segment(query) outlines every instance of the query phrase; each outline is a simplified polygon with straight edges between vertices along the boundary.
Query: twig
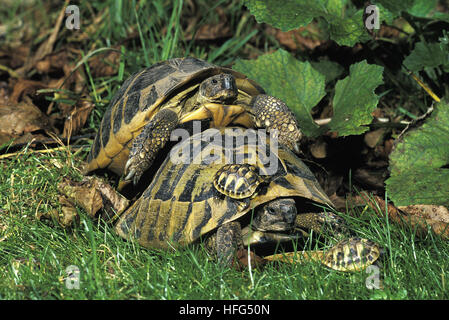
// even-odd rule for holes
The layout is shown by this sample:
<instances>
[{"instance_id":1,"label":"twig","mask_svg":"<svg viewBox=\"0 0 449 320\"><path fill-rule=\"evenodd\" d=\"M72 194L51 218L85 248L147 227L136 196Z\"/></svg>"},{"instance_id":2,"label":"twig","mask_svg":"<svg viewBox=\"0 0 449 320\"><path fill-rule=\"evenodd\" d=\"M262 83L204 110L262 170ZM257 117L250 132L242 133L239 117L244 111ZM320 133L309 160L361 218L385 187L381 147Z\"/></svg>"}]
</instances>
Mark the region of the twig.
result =
<instances>
[{"instance_id":1,"label":"twig","mask_svg":"<svg viewBox=\"0 0 449 320\"><path fill-rule=\"evenodd\" d=\"M19 74L10 68L0 64L0 70L2 70L8 72L10 76L16 78L20 78Z\"/></svg>"},{"instance_id":2,"label":"twig","mask_svg":"<svg viewBox=\"0 0 449 320\"><path fill-rule=\"evenodd\" d=\"M69 147L67 146L61 146L59 147L54 148L50 149L34 150L29 150L30 153L48 153L63 150ZM0 160L12 157L21 153L23 153L23 150L17 152L0 155ZM70 147L73 148L73 146Z\"/></svg>"}]
</instances>

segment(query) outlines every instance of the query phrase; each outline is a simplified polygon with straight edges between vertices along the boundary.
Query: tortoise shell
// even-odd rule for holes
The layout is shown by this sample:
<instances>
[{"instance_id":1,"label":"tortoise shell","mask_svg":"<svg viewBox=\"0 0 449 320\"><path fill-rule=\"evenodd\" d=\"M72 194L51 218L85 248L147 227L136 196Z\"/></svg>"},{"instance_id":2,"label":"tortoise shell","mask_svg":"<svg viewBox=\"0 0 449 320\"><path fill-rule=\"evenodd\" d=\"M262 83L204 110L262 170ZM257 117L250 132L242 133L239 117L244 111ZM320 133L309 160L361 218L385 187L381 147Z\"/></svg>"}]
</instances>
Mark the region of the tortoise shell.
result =
<instances>
[{"instance_id":1,"label":"tortoise shell","mask_svg":"<svg viewBox=\"0 0 449 320\"><path fill-rule=\"evenodd\" d=\"M211 76L222 73L228 73L234 76L239 92L239 97L251 97L265 92L259 85L242 74L231 69L223 68L195 58L188 57L171 59L166 61L160 62L133 74L124 82L120 89L113 97L108 108L105 113L87 159L86 173L99 169L106 168L121 176L128 158L132 142L159 110L165 107L169 106L177 112L181 121L195 120L195 115L189 116L193 110L186 109L180 101L187 99L199 86L202 81ZM223 112L217 115L218 120L214 125L228 125L225 121L230 119L222 119ZM251 124L248 119L243 119L242 123Z\"/></svg>"},{"instance_id":2,"label":"tortoise shell","mask_svg":"<svg viewBox=\"0 0 449 320\"><path fill-rule=\"evenodd\" d=\"M219 130L212 129L193 135L177 144L160 167L150 184L139 199L121 216L116 226L117 233L124 238L133 238L145 247L156 248L168 248L171 241L173 245L187 245L224 224L240 218L258 206L280 197L292 197L332 206L331 202L308 167L290 151L273 143L268 139L239 139L255 130L236 128L227 128ZM248 198L249 205L241 206L242 200L223 195L214 187L213 178L226 164L232 163L232 159L243 159L259 170L259 175L266 174L270 176L254 197ZM230 144L222 141L233 141Z\"/></svg>"},{"instance_id":3,"label":"tortoise shell","mask_svg":"<svg viewBox=\"0 0 449 320\"><path fill-rule=\"evenodd\" d=\"M265 181L263 177L259 175L257 168L250 164L244 164L240 165L232 164L228 164L219 169L215 175L213 182L216 189L223 194L235 199L242 199L250 197L254 195L256 190L261 183Z\"/></svg>"},{"instance_id":4,"label":"tortoise shell","mask_svg":"<svg viewBox=\"0 0 449 320\"><path fill-rule=\"evenodd\" d=\"M341 271L355 271L362 270L377 260L381 253L379 246L375 243L367 239L353 237L355 238L351 238L342 240L335 245L325 254L323 263L333 269Z\"/></svg>"}]
</instances>

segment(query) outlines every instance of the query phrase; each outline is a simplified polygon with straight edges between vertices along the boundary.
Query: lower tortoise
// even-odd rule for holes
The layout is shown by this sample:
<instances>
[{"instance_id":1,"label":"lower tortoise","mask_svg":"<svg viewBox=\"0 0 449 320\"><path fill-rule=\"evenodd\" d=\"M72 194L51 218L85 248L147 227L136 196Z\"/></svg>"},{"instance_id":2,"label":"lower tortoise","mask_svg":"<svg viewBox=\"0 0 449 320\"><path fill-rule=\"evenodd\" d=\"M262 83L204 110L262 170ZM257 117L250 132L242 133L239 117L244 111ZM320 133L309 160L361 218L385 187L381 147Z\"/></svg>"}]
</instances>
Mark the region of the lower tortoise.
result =
<instances>
[{"instance_id":1,"label":"lower tortoise","mask_svg":"<svg viewBox=\"0 0 449 320\"><path fill-rule=\"evenodd\" d=\"M278 131L280 142L293 150L299 151L298 143L301 136L295 117L284 102L271 96L266 95L262 87L242 74L234 70L213 65L203 60L188 57L172 59L158 63L135 73L127 79L112 99L104 115L87 160L86 174L98 169L107 169L124 178L123 182L133 181L135 185L144 173L152 164L156 156L169 140L174 129L196 120L207 122L208 126L217 128L235 125L250 128L264 128Z\"/></svg>"},{"instance_id":2,"label":"lower tortoise","mask_svg":"<svg viewBox=\"0 0 449 320\"><path fill-rule=\"evenodd\" d=\"M133 203L120 217L115 228L118 234L127 239L132 238L143 246L150 248L164 248L185 246L203 239L207 248L213 252L222 263L231 265L235 251L247 245L251 246L294 241L299 239L303 234L297 231L303 227L320 226L319 221L327 220L339 227L338 219L331 212L317 213L303 212L301 205L309 202L332 207L332 203L323 191L312 173L303 162L284 146L276 144L277 140L264 137L252 130L243 130L239 128L227 128L222 130L210 129L182 141L175 146L157 172L153 180L138 200ZM379 249L377 245L365 239L351 238L337 244L327 254L318 257L324 264L336 270L348 271L361 269L373 263L379 257Z\"/></svg>"}]
</instances>

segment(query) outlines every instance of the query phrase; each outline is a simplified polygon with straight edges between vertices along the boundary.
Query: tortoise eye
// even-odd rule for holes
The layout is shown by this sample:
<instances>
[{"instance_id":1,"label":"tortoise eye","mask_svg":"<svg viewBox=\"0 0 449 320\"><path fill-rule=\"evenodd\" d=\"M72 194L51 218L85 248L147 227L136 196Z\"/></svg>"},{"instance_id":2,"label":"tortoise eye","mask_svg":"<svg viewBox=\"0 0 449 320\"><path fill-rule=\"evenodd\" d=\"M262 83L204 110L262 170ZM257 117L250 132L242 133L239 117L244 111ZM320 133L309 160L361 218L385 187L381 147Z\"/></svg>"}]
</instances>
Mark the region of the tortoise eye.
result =
<instances>
[{"instance_id":1,"label":"tortoise eye","mask_svg":"<svg viewBox=\"0 0 449 320\"><path fill-rule=\"evenodd\" d=\"M212 84L216 84L219 82L215 79L212 79Z\"/></svg>"}]
</instances>

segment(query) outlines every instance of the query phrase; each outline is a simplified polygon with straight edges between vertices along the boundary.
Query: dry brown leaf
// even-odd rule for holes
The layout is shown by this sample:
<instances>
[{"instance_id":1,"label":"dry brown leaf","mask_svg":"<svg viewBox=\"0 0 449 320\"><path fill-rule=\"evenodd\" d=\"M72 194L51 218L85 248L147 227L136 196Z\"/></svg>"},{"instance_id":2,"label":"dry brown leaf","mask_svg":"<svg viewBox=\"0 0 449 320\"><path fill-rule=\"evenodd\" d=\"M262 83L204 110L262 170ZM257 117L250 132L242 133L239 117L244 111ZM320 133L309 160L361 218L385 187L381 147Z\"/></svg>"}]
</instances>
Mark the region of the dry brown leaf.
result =
<instances>
[{"instance_id":1,"label":"dry brown leaf","mask_svg":"<svg viewBox=\"0 0 449 320\"><path fill-rule=\"evenodd\" d=\"M381 198L377 196L369 197L365 193L361 193L362 196L352 197L349 202L352 206L363 205L368 205L380 216L385 217L388 211L388 218L393 222L403 226L411 227L416 229L417 235L422 236L426 236L429 226L434 233L439 235L446 239L449 239L449 223L443 220L447 219L447 208L440 208L434 211L435 208L424 208L421 206L415 207L408 212L404 212L390 203L387 204L387 211L386 208L385 201ZM412 215L408 213L420 213ZM439 217L436 220L435 217Z\"/></svg>"},{"instance_id":2,"label":"dry brown leaf","mask_svg":"<svg viewBox=\"0 0 449 320\"><path fill-rule=\"evenodd\" d=\"M33 104L21 102L15 105L0 105L0 134L4 134L16 137L20 136L24 134L39 130L46 130L51 129L49 119L35 106Z\"/></svg>"},{"instance_id":3,"label":"dry brown leaf","mask_svg":"<svg viewBox=\"0 0 449 320\"><path fill-rule=\"evenodd\" d=\"M79 206L84 209L89 216L94 217L99 210L103 208L103 201L100 192L96 189L94 184L93 184L88 181L76 182L69 179L63 179L63 181L58 184L58 190L66 197L68 201Z\"/></svg>"},{"instance_id":4,"label":"dry brown leaf","mask_svg":"<svg viewBox=\"0 0 449 320\"><path fill-rule=\"evenodd\" d=\"M236 253L236 259L232 261L232 268L233 268L239 271L247 269L249 266L249 261L251 264L251 268L258 269L262 269L264 266L268 261L255 254L254 252L250 251L249 254L249 260L248 257L248 253L247 249L239 249Z\"/></svg>"},{"instance_id":5,"label":"dry brown leaf","mask_svg":"<svg viewBox=\"0 0 449 320\"><path fill-rule=\"evenodd\" d=\"M313 157L319 159L321 159L326 158L327 154L327 143L324 141L320 139L319 139L310 146L310 151Z\"/></svg>"},{"instance_id":6,"label":"dry brown leaf","mask_svg":"<svg viewBox=\"0 0 449 320\"><path fill-rule=\"evenodd\" d=\"M85 210L90 217L95 217L100 210L103 210L102 218L109 220L113 220L119 216L129 205L129 201L109 185L99 178L91 176L93 177L86 177L80 182L76 182L66 178L58 184L58 189L70 202L79 206Z\"/></svg>"},{"instance_id":7,"label":"dry brown leaf","mask_svg":"<svg viewBox=\"0 0 449 320\"><path fill-rule=\"evenodd\" d=\"M43 141L48 138L42 134L38 134L26 133L24 135L20 136L12 135L0 132L0 145L2 145L6 143L8 143L12 140L11 146L21 145L25 145L33 141ZM33 146L33 144L30 145Z\"/></svg>"},{"instance_id":8,"label":"dry brown leaf","mask_svg":"<svg viewBox=\"0 0 449 320\"><path fill-rule=\"evenodd\" d=\"M62 214L58 214L57 220L63 227L67 227L72 225L74 223L78 223L76 222L80 219L79 218L76 208L67 198L63 196L59 196L59 202L61 205Z\"/></svg>"},{"instance_id":9,"label":"dry brown leaf","mask_svg":"<svg viewBox=\"0 0 449 320\"><path fill-rule=\"evenodd\" d=\"M71 112L69 116L67 116L64 124L64 128L62 136L64 138L68 138L75 134L83 127L87 120L90 113L95 106L91 101L81 100L78 104L79 106L75 105L74 109Z\"/></svg>"},{"instance_id":10,"label":"dry brown leaf","mask_svg":"<svg viewBox=\"0 0 449 320\"><path fill-rule=\"evenodd\" d=\"M100 190L103 199L104 207L101 216L104 220L112 221L118 218L129 206L129 200L119 193L111 186L98 177L85 177L85 180L88 179L92 180L97 190Z\"/></svg>"},{"instance_id":11,"label":"dry brown leaf","mask_svg":"<svg viewBox=\"0 0 449 320\"><path fill-rule=\"evenodd\" d=\"M379 189L380 190L384 188L384 182L386 178L387 173L385 168L377 168L364 167L360 168L356 168L354 171L353 176L358 182L375 189Z\"/></svg>"},{"instance_id":12,"label":"dry brown leaf","mask_svg":"<svg viewBox=\"0 0 449 320\"><path fill-rule=\"evenodd\" d=\"M346 200L342 197L339 196L335 193L334 193L330 195L329 198L332 202L334 206L337 210L345 210L346 208Z\"/></svg>"},{"instance_id":13,"label":"dry brown leaf","mask_svg":"<svg viewBox=\"0 0 449 320\"><path fill-rule=\"evenodd\" d=\"M217 24L205 24L200 27L195 34L194 40L214 40L222 38L227 38L232 36L232 32L227 22L221 22ZM186 36L186 40L192 40L192 34L187 32Z\"/></svg>"},{"instance_id":14,"label":"dry brown leaf","mask_svg":"<svg viewBox=\"0 0 449 320\"><path fill-rule=\"evenodd\" d=\"M312 36L309 34L319 34L319 29L318 31L317 26L312 23L307 26L285 32L271 27L267 27L266 32L274 36L279 42L281 44L285 46L291 50L304 50L308 49L311 50L322 44L323 41Z\"/></svg>"},{"instance_id":15,"label":"dry brown leaf","mask_svg":"<svg viewBox=\"0 0 449 320\"><path fill-rule=\"evenodd\" d=\"M189 19L188 25L185 31L185 35L184 36L186 40L192 40L193 37L196 40L214 40L222 38L227 38L232 36L233 34L229 26L226 14L223 8L218 7L214 10L219 17L219 22L215 24L204 24L199 27L194 36L193 36L193 32L195 28L198 24L198 20L202 17L202 11L197 12L194 16Z\"/></svg>"},{"instance_id":16,"label":"dry brown leaf","mask_svg":"<svg viewBox=\"0 0 449 320\"><path fill-rule=\"evenodd\" d=\"M62 50L57 52L51 53L46 56L41 60L36 63L35 68L39 73L47 73L52 72L58 70L63 70L65 65L66 66L69 62L69 58L68 53L66 50Z\"/></svg>"},{"instance_id":17,"label":"dry brown leaf","mask_svg":"<svg viewBox=\"0 0 449 320\"><path fill-rule=\"evenodd\" d=\"M8 46L0 49L0 57L2 60L1 64L6 65L13 69L23 66L26 60L30 53L31 46L28 44L22 44L15 47Z\"/></svg>"},{"instance_id":18,"label":"dry brown leaf","mask_svg":"<svg viewBox=\"0 0 449 320\"><path fill-rule=\"evenodd\" d=\"M449 223L449 209L443 206L433 205L410 205L408 206L401 206L397 207L406 214L418 216L426 219L430 219L435 221L439 221Z\"/></svg>"},{"instance_id":19,"label":"dry brown leaf","mask_svg":"<svg viewBox=\"0 0 449 320\"><path fill-rule=\"evenodd\" d=\"M372 131L367 132L364 136L364 140L366 145L371 148L373 148L379 143L380 143L384 135L385 131L385 129L383 128L379 128L379 129Z\"/></svg>"},{"instance_id":20,"label":"dry brown leaf","mask_svg":"<svg viewBox=\"0 0 449 320\"><path fill-rule=\"evenodd\" d=\"M385 141L383 150L382 151L382 156L386 159L388 159L391 152L393 148L394 143L394 139L389 139Z\"/></svg>"},{"instance_id":21,"label":"dry brown leaf","mask_svg":"<svg viewBox=\"0 0 449 320\"><path fill-rule=\"evenodd\" d=\"M64 4L60 12L56 21L55 26L53 30L48 39L41 44L37 50L34 56L29 59L24 65L24 66L15 71L23 76L31 69L35 66L36 63L52 52L54 43L57 39L57 36L65 16L65 10L69 3L69 0L65 0Z\"/></svg>"},{"instance_id":22,"label":"dry brown leaf","mask_svg":"<svg viewBox=\"0 0 449 320\"><path fill-rule=\"evenodd\" d=\"M0 82L0 105L10 104L8 88L7 89L7 84L2 82L1 84Z\"/></svg>"},{"instance_id":23,"label":"dry brown leaf","mask_svg":"<svg viewBox=\"0 0 449 320\"><path fill-rule=\"evenodd\" d=\"M36 91L36 90L46 88L48 87L43 83L38 81L29 80L25 79L19 79L15 84L13 88L13 91L10 97L11 104L12 103L17 103L22 100L22 98L26 95L35 95Z\"/></svg>"},{"instance_id":24,"label":"dry brown leaf","mask_svg":"<svg viewBox=\"0 0 449 320\"><path fill-rule=\"evenodd\" d=\"M362 192L361 196L357 196L353 197L353 196L348 197L348 204L350 207L363 206L367 205L373 209L378 215L383 216L385 215L385 201L378 196L373 196L371 199L366 193ZM388 203L387 206L388 210L388 214L390 218L395 221L400 221L401 217L401 213L392 203ZM374 199L374 204L373 202Z\"/></svg>"},{"instance_id":25,"label":"dry brown leaf","mask_svg":"<svg viewBox=\"0 0 449 320\"><path fill-rule=\"evenodd\" d=\"M106 77L114 75L118 72L118 66L120 61L120 57L121 53L117 51L109 51L105 53L99 54L92 58L89 62L89 67L93 76L96 77Z\"/></svg>"},{"instance_id":26,"label":"dry brown leaf","mask_svg":"<svg viewBox=\"0 0 449 320\"><path fill-rule=\"evenodd\" d=\"M61 212L55 209L47 212L36 212L36 219L41 220L42 218L55 220L63 227L68 227L77 222L79 219L76 208L73 203L71 203L65 196L61 195L58 198L59 203L61 206Z\"/></svg>"}]
</instances>

